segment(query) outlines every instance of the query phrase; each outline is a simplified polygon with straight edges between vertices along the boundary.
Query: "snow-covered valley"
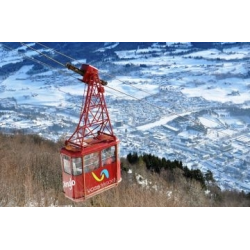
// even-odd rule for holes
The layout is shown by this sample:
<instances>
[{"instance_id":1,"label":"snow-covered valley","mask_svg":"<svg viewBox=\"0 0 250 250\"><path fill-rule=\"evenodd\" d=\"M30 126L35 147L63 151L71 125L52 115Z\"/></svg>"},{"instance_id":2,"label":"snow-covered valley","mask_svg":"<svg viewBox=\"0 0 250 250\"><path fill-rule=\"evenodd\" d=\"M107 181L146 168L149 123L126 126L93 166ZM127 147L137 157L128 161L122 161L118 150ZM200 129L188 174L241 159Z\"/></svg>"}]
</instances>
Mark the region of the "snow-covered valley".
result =
<instances>
[{"instance_id":1,"label":"snow-covered valley","mask_svg":"<svg viewBox=\"0 0 250 250\"><path fill-rule=\"evenodd\" d=\"M102 79L107 79L106 100L111 120L116 134L121 141L120 156L126 156L129 152L149 153L172 160L176 159L181 161L190 168L198 168L205 172L210 169L222 189L235 189L250 192L250 60L250 44L232 44L221 48L201 49L194 49L190 43L174 44L168 47L155 43L152 47L133 50L121 50L115 51L116 59L108 58L95 64ZM24 65L15 71L8 74L0 71L0 131L6 133L12 133L20 130L26 133L36 133L48 139L55 140L71 135L78 121L85 85L77 80L78 75L74 75L65 68L35 71L31 60L30 65ZM9 50L5 48L3 43L0 47L0 67L22 62L23 58L18 50L27 56L32 57L36 53L20 45L18 49ZM105 45L100 51L108 51ZM117 44L113 44L112 50L116 49Z\"/></svg>"}]
</instances>

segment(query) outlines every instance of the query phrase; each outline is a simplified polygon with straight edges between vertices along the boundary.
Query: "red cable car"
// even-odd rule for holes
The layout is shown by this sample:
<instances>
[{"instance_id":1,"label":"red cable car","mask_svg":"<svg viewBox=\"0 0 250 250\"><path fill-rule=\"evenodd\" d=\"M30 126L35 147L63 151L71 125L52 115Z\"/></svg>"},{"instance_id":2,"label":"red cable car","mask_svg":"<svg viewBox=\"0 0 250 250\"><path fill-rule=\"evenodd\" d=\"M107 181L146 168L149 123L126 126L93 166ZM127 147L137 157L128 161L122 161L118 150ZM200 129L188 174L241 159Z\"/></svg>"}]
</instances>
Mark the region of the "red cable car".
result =
<instances>
[{"instance_id":1,"label":"red cable car","mask_svg":"<svg viewBox=\"0 0 250 250\"><path fill-rule=\"evenodd\" d=\"M119 155L119 139L114 135L104 97L104 87L108 83L99 79L98 70L91 65L83 64L80 69L70 64L66 64L67 68L83 76L82 82L87 83L87 88L85 92L85 102L83 101L79 122L75 131L70 138L65 141L65 146L60 150L63 184L63 190L66 197L76 202L85 200L113 187L117 186L121 180L120 162Z\"/></svg>"}]
</instances>

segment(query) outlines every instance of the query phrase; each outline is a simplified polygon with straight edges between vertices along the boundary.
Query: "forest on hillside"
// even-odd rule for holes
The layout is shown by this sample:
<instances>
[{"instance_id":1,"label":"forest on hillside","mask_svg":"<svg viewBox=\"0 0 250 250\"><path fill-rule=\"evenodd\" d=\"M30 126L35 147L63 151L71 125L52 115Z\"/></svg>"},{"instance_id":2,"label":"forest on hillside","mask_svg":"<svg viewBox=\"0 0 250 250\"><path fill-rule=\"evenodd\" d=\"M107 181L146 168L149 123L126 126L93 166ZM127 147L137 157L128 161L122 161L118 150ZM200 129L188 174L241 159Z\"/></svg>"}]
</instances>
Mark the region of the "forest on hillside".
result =
<instances>
[{"instance_id":1,"label":"forest on hillside","mask_svg":"<svg viewBox=\"0 0 250 250\"><path fill-rule=\"evenodd\" d=\"M121 158L122 176L122 181L118 187L114 188L89 199L84 202L75 203L64 197L62 186L62 177L59 154L60 149L63 143L59 141L56 143L43 139L36 135L26 135L18 133L14 135L8 135L0 134L0 206L15 207L45 207L52 206L61 207L65 206L128 207L210 207L214 206L221 207L244 207L250 205L250 198L249 194L241 193L234 191L221 191L213 180L212 173L209 172L204 175L198 170L190 170L177 161L172 162L152 155L148 155L138 156L136 153L130 154L125 158Z\"/></svg>"}]
</instances>

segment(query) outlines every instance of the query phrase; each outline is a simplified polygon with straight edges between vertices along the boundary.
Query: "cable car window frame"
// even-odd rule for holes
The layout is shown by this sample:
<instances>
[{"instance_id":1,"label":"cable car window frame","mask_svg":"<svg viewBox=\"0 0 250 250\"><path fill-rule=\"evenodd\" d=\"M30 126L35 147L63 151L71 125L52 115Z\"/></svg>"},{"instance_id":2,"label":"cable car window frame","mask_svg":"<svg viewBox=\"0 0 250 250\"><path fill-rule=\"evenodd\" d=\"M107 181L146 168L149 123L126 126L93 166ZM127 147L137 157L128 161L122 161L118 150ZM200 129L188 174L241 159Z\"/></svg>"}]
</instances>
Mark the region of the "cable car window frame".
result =
<instances>
[{"instance_id":1,"label":"cable car window frame","mask_svg":"<svg viewBox=\"0 0 250 250\"><path fill-rule=\"evenodd\" d=\"M116 146L113 146L106 148L102 150L101 154L101 158L102 166L105 166L115 162L116 160ZM111 160L111 161L108 160L112 159Z\"/></svg>"},{"instance_id":2,"label":"cable car window frame","mask_svg":"<svg viewBox=\"0 0 250 250\"><path fill-rule=\"evenodd\" d=\"M63 169L66 174L72 175L71 159L72 158L68 156L63 154L61 157L62 161Z\"/></svg>"},{"instance_id":3,"label":"cable car window frame","mask_svg":"<svg viewBox=\"0 0 250 250\"><path fill-rule=\"evenodd\" d=\"M80 157L76 157L78 158L72 158L72 174L75 176L82 175L83 172L82 167L82 158ZM79 162L76 162L77 161Z\"/></svg>"},{"instance_id":4,"label":"cable car window frame","mask_svg":"<svg viewBox=\"0 0 250 250\"><path fill-rule=\"evenodd\" d=\"M93 171L99 168L100 166L100 156L99 152L94 152L89 154L88 154L83 157L83 163L84 173L92 172Z\"/></svg>"}]
</instances>

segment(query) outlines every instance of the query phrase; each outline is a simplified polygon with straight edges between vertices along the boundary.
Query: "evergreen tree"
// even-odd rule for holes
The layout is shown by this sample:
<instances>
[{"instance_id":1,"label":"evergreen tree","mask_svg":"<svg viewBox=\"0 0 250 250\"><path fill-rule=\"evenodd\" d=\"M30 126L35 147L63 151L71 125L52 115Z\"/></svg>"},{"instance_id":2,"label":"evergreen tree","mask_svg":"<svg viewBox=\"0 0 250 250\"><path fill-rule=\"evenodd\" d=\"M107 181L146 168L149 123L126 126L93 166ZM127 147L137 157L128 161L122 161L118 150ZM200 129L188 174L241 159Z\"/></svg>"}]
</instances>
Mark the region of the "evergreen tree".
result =
<instances>
[{"instance_id":1,"label":"evergreen tree","mask_svg":"<svg viewBox=\"0 0 250 250\"><path fill-rule=\"evenodd\" d=\"M206 170L208 171L205 173L205 179L207 182L212 181L210 182L215 182L215 180L214 180L212 172L210 170Z\"/></svg>"}]
</instances>

